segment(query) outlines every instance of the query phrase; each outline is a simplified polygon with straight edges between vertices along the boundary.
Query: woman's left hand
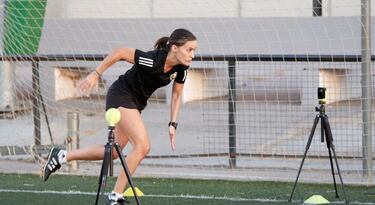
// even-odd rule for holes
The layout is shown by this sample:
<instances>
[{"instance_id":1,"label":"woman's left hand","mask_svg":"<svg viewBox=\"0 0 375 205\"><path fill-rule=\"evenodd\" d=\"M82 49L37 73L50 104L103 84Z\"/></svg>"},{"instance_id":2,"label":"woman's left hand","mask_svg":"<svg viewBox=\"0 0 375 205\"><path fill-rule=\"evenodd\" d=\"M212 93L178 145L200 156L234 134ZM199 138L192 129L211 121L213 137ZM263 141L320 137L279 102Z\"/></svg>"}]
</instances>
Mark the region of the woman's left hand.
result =
<instances>
[{"instance_id":1,"label":"woman's left hand","mask_svg":"<svg viewBox=\"0 0 375 205\"><path fill-rule=\"evenodd\" d=\"M171 146L172 150L175 150L176 146L175 148L175 134L176 130L175 129L173 126L169 126L169 133Z\"/></svg>"}]
</instances>

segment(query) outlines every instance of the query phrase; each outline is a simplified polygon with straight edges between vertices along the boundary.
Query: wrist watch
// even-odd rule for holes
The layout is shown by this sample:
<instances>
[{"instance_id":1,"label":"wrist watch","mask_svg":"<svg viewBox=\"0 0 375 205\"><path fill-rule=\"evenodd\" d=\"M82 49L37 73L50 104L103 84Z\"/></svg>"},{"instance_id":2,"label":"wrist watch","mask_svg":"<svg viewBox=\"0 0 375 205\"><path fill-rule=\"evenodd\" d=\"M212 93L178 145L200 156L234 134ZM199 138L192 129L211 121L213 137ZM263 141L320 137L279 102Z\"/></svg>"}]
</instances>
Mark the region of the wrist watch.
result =
<instances>
[{"instance_id":1,"label":"wrist watch","mask_svg":"<svg viewBox=\"0 0 375 205\"><path fill-rule=\"evenodd\" d=\"M177 129L178 123L176 122L169 122L168 125L169 127L172 126L176 129Z\"/></svg>"}]
</instances>

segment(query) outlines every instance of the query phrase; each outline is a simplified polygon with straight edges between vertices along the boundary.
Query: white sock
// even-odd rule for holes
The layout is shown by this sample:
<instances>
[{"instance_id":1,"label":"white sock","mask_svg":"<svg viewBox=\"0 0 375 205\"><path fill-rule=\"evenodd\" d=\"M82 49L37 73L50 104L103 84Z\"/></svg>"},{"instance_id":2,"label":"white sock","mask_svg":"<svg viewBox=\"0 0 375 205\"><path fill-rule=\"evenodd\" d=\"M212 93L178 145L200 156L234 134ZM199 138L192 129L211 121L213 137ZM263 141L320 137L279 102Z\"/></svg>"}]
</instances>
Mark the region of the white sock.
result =
<instances>
[{"instance_id":1,"label":"white sock","mask_svg":"<svg viewBox=\"0 0 375 205\"><path fill-rule=\"evenodd\" d=\"M65 150L61 150L58 154L58 160L60 164L66 163L67 161L66 157L67 153L67 151Z\"/></svg>"}]
</instances>

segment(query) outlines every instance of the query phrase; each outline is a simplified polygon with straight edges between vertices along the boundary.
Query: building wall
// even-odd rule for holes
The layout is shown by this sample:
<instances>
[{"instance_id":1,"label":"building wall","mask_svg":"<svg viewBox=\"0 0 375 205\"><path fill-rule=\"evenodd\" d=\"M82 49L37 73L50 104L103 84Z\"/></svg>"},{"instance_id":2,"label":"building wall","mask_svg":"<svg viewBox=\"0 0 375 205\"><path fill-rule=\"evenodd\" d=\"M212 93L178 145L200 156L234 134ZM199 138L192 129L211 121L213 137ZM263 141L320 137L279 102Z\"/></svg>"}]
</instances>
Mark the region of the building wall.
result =
<instances>
[{"instance_id":1,"label":"building wall","mask_svg":"<svg viewBox=\"0 0 375 205\"><path fill-rule=\"evenodd\" d=\"M159 18L182 17L192 17L196 18L203 17L305 17L312 16L312 0L225 0L191 0L189 1L183 0L112 0L48 0L47 18ZM361 11L360 5L360 1L346 0L323 0L323 16L359 16ZM372 3L372 10L375 6Z\"/></svg>"}]
</instances>

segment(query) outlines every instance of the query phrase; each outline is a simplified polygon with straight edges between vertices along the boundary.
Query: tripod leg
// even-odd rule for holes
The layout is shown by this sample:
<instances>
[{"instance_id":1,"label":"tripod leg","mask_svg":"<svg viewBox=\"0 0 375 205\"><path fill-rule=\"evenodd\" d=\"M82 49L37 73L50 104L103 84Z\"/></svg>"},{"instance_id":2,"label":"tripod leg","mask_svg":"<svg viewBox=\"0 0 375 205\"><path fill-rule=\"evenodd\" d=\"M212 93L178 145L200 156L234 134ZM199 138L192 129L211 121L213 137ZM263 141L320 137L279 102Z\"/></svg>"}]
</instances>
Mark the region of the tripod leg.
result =
<instances>
[{"instance_id":1,"label":"tripod leg","mask_svg":"<svg viewBox=\"0 0 375 205\"><path fill-rule=\"evenodd\" d=\"M342 189L344 196L346 205L347 204L350 202L347 199L347 198L344 186L343 180L339 166L336 154L334 145L333 144L333 138L331 130L329 123L328 118L326 115L324 119L325 120L327 141L327 148L329 143L329 147L332 151L335 162L340 180ZM332 170L333 168L331 156L331 152L329 150L330 156L331 164ZM336 189L336 194L338 198L337 191L337 187Z\"/></svg>"},{"instance_id":2,"label":"tripod leg","mask_svg":"<svg viewBox=\"0 0 375 205\"><path fill-rule=\"evenodd\" d=\"M324 143L325 131L324 133L325 129L325 125L323 117L321 120L321 142Z\"/></svg>"},{"instance_id":3,"label":"tripod leg","mask_svg":"<svg viewBox=\"0 0 375 205\"><path fill-rule=\"evenodd\" d=\"M138 205L142 204L140 202L134 186L133 183L132 178L130 174L130 172L127 166L124 158L121 151L119 144L116 143L114 146L115 146L116 150L121 162L123 168L127 177L129 185L130 185L133 191L135 199Z\"/></svg>"},{"instance_id":4,"label":"tripod leg","mask_svg":"<svg viewBox=\"0 0 375 205\"><path fill-rule=\"evenodd\" d=\"M289 202L291 202L296 186L302 169L307 153L310 147L315 130L319 120L319 116L317 115L314 120L314 123L309 136L308 141L306 145L304 154L302 160L301 164L300 165L298 173L293 187L291 195L289 199Z\"/></svg>"},{"instance_id":5,"label":"tripod leg","mask_svg":"<svg viewBox=\"0 0 375 205\"><path fill-rule=\"evenodd\" d=\"M347 204L349 204L349 202L347 198L344 186L343 180L339 166L336 155L335 150L335 148L333 147L331 147L332 151L333 152L335 161L339 176L342 188L342 189L344 196L346 205Z\"/></svg>"},{"instance_id":6,"label":"tripod leg","mask_svg":"<svg viewBox=\"0 0 375 205\"><path fill-rule=\"evenodd\" d=\"M329 153L329 157L331 169L331 173L333 178L334 186L335 190L336 198L339 198L335 176L334 168L333 163L331 149L330 150L333 139L332 138L332 134L330 130L330 127L328 121L328 117L326 116L325 115L322 119L322 121L324 125L322 128L322 133L324 130L325 134L326 140L328 152Z\"/></svg>"},{"instance_id":7,"label":"tripod leg","mask_svg":"<svg viewBox=\"0 0 375 205\"><path fill-rule=\"evenodd\" d=\"M95 204L97 205L98 203L100 193L102 188L104 189L106 185L106 182L108 174L108 168L112 153L111 154L112 149L112 145L109 143L108 142L105 146L103 161L99 178L99 184L97 192Z\"/></svg>"},{"instance_id":8,"label":"tripod leg","mask_svg":"<svg viewBox=\"0 0 375 205\"><path fill-rule=\"evenodd\" d=\"M333 163L331 151L330 146L327 146L329 155L331 170L332 175L333 179L334 185L335 190L336 198L339 198L337 187L335 176L334 168Z\"/></svg>"}]
</instances>

